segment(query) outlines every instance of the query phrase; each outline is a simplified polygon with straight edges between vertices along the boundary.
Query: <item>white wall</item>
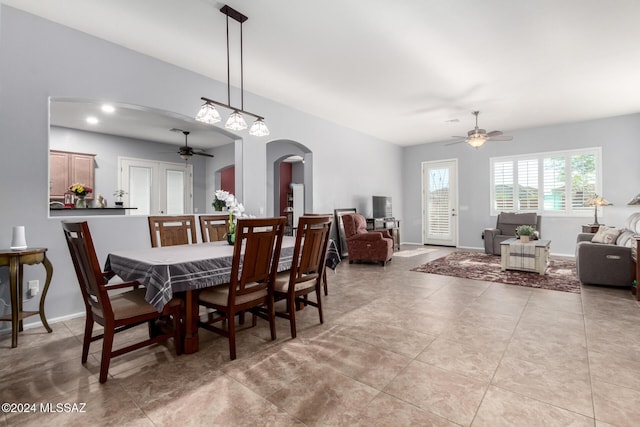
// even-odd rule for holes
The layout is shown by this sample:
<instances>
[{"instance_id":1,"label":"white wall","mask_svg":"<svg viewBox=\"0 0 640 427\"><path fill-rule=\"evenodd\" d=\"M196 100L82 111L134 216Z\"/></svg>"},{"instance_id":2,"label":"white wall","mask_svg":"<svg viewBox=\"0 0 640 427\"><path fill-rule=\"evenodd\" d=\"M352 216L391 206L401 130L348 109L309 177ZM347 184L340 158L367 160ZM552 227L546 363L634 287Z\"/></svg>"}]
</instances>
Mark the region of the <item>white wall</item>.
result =
<instances>
[{"instance_id":1,"label":"white wall","mask_svg":"<svg viewBox=\"0 0 640 427\"><path fill-rule=\"evenodd\" d=\"M140 105L190 116L198 111L201 96L224 99L227 85L3 5L0 15L0 136L4 153L0 158L0 201L0 242L9 247L12 225L25 225L28 244L47 248L54 268L53 280L46 305L47 318L54 318L80 312L83 308L75 274L58 219L48 219L48 97L86 98ZM272 134L267 141L240 133L235 152L237 173L236 182L248 211L256 214L267 205L266 144L269 140L284 139L299 141L314 152L314 205L319 211L330 212L335 208L354 207L364 209L372 194L384 192L401 201L401 148L346 129L246 92L245 105L266 117ZM149 247L147 218L123 218L91 217L89 221L99 259L103 264L109 251ZM43 269L35 266L25 268L25 279L38 278L43 281ZM36 301L26 301L25 309L36 307ZM2 269L0 280L6 282L6 272ZM207 182L206 191L212 194L211 183ZM7 294L0 297L8 301Z\"/></svg>"},{"instance_id":2,"label":"white wall","mask_svg":"<svg viewBox=\"0 0 640 427\"><path fill-rule=\"evenodd\" d=\"M510 142L489 142L479 149L473 149L466 144L444 145L448 142L419 145L405 149L403 155L404 219L403 241L421 242L422 229L421 212L421 162L457 158L459 179L459 246L464 247L482 248L481 231L487 227L495 227L496 217L490 215L490 157L504 156L592 147L602 147L603 196L614 204L603 209L603 215L598 217L600 223L622 226L627 216L639 208L625 206L640 190L640 169L637 161L640 157L640 114L508 132L514 139ZM583 218L567 218L544 216L542 220L542 237L551 240L551 254L574 255L576 234L581 231L581 225L593 222L593 215Z\"/></svg>"}]
</instances>

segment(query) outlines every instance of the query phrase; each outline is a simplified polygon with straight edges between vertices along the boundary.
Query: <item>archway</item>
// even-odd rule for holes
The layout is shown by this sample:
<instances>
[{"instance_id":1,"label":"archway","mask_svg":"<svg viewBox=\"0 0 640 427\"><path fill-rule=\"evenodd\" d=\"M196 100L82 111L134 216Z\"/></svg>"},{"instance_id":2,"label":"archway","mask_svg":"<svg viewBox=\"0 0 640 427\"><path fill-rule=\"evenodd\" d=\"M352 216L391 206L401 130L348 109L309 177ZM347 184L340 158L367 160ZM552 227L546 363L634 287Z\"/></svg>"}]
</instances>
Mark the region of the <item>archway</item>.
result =
<instances>
[{"instance_id":1,"label":"archway","mask_svg":"<svg viewBox=\"0 0 640 427\"><path fill-rule=\"evenodd\" d=\"M304 202L302 212L307 213L313 212L313 155L310 149L304 145L298 142L290 140L275 140L268 143L266 148L267 160L267 195L268 199L267 204L270 208L268 215L277 216L283 215L282 208L282 201L286 194L285 190L289 183L304 184ZM291 165L290 182L282 182L281 177L282 167L283 163Z\"/></svg>"}]
</instances>

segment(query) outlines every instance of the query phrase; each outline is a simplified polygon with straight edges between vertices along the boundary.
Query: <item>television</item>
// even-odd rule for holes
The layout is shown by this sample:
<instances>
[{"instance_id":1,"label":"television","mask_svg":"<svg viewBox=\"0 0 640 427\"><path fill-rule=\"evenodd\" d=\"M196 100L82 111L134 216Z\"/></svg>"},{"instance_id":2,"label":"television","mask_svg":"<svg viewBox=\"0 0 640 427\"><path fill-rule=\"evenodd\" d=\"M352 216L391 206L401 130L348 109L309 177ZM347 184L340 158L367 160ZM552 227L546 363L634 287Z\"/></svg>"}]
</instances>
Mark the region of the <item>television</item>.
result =
<instances>
[{"instance_id":1,"label":"television","mask_svg":"<svg viewBox=\"0 0 640 427\"><path fill-rule=\"evenodd\" d=\"M390 218L393 216L392 211L392 198L385 196L372 196L373 213L373 218Z\"/></svg>"}]
</instances>

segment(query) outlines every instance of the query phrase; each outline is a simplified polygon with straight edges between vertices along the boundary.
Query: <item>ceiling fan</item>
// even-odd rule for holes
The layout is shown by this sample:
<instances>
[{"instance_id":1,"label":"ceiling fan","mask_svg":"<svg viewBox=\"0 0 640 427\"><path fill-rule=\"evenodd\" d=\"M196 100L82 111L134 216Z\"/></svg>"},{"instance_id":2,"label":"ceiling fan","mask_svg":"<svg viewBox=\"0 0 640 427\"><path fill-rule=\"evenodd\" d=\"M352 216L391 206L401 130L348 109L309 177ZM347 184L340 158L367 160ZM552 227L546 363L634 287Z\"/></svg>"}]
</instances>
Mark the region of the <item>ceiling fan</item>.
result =
<instances>
[{"instance_id":1,"label":"ceiling fan","mask_svg":"<svg viewBox=\"0 0 640 427\"><path fill-rule=\"evenodd\" d=\"M462 140L450 143L445 145L450 145L465 142L474 148L478 148L484 144L485 142L490 140L497 141L510 141L514 138L511 136L503 135L503 131L493 131L487 133L485 129L480 129L478 126L478 119L479 111L473 111L472 113L475 117L476 123L475 128L469 131L467 136L452 136L455 138L462 138Z\"/></svg>"},{"instance_id":2,"label":"ceiling fan","mask_svg":"<svg viewBox=\"0 0 640 427\"><path fill-rule=\"evenodd\" d=\"M188 136L190 133L190 131L186 131L181 129L173 128L169 131L176 132L180 132L184 134L185 138L185 145L180 147L177 153L183 160L188 161L193 155L197 155L209 157L213 158L214 155L198 150L188 146Z\"/></svg>"}]
</instances>

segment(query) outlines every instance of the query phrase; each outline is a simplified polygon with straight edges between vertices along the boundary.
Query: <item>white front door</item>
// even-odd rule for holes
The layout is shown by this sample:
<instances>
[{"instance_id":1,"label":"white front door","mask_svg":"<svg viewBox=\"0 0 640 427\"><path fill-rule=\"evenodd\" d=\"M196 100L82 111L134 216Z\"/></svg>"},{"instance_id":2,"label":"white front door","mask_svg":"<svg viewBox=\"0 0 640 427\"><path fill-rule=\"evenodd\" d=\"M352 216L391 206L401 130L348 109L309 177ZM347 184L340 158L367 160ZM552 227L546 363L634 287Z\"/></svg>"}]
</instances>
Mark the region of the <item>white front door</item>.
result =
<instances>
[{"instance_id":1,"label":"white front door","mask_svg":"<svg viewBox=\"0 0 640 427\"><path fill-rule=\"evenodd\" d=\"M458 226L457 217L457 159L433 162L423 162L422 167L423 191L423 244L450 246L457 246L457 232Z\"/></svg>"}]
</instances>

